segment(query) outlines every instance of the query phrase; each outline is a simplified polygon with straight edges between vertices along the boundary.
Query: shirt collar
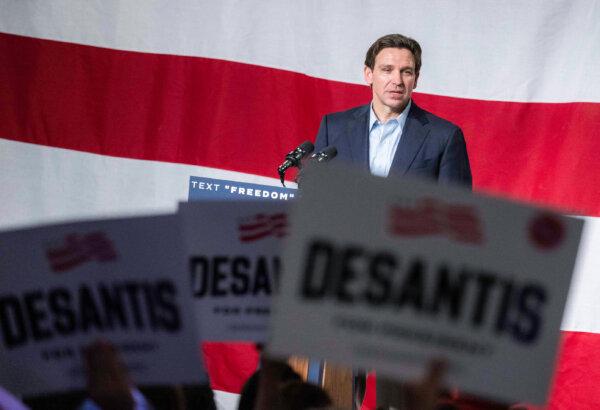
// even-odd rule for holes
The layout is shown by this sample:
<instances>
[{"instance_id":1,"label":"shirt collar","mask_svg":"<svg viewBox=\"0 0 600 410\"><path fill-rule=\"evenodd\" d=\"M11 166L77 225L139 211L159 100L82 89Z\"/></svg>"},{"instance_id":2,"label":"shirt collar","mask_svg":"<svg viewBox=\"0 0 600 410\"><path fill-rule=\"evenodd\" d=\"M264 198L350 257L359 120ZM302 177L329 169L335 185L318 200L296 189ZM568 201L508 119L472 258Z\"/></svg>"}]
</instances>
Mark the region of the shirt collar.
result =
<instances>
[{"instance_id":1,"label":"shirt collar","mask_svg":"<svg viewBox=\"0 0 600 410\"><path fill-rule=\"evenodd\" d=\"M399 124L402 129L405 122L412 104L412 100L409 100L409 102L405 108L399 116L395 118L399 123ZM373 109L373 105L371 102L370 107L369 126L369 130L372 130L375 124L379 124L379 121Z\"/></svg>"}]
</instances>

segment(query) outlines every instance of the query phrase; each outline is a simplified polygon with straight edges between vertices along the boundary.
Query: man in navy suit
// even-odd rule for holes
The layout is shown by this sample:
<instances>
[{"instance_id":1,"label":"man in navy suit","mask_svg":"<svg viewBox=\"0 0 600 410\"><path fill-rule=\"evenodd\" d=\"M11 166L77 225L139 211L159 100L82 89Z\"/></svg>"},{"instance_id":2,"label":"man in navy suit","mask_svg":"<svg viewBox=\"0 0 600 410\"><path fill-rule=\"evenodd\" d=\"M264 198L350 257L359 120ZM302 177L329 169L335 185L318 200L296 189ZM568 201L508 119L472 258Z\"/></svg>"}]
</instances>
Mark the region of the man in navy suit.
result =
<instances>
[{"instance_id":1,"label":"man in navy suit","mask_svg":"<svg viewBox=\"0 0 600 410\"><path fill-rule=\"evenodd\" d=\"M416 88L421 64L421 48L417 41L399 34L389 34L374 42L367 52L365 60L364 77L372 90L372 103L342 112L325 115L321 123L315 144L316 153L329 145L337 147L337 159L357 164L369 169L371 173L385 177L391 174L423 177L443 183L456 184L471 188L472 179L465 141L461 129L455 125L420 108L411 99L412 91Z\"/></svg>"}]
</instances>

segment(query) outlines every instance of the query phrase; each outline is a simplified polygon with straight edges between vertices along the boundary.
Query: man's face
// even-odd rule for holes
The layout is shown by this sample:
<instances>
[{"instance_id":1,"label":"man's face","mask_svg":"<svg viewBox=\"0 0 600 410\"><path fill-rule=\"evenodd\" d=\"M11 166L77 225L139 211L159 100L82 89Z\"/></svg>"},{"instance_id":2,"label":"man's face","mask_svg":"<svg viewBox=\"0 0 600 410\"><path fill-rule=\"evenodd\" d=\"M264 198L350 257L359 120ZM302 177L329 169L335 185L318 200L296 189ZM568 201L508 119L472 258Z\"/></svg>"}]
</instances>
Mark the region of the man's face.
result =
<instances>
[{"instance_id":1,"label":"man's face","mask_svg":"<svg viewBox=\"0 0 600 410\"><path fill-rule=\"evenodd\" d=\"M365 80L372 88L373 98L373 102L376 113L399 113L406 107L417 84L418 75L415 71L415 61L412 52L407 49L393 48L384 48L376 55L375 60L374 68L365 67L364 72Z\"/></svg>"}]
</instances>

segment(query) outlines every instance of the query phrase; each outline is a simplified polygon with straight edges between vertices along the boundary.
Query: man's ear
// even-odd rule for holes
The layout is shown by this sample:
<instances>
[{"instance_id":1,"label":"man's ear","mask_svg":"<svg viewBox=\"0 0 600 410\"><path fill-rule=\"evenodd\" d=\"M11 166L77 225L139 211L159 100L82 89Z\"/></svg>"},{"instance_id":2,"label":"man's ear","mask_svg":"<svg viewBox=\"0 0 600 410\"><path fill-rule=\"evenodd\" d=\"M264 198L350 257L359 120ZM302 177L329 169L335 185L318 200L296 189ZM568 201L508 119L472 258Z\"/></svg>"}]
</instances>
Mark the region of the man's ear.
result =
<instances>
[{"instance_id":1,"label":"man's ear","mask_svg":"<svg viewBox=\"0 0 600 410\"><path fill-rule=\"evenodd\" d=\"M414 85L413 89L417 88L418 81L419 77L419 73L416 73Z\"/></svg>"},{"instance_id":2,"label":"man's ear","mask_svg":"<svg viewBox=\"0 0 600 410\"><path fill-rule=\"evenodd\" d=\"M373 81L373 71L367 66L365 66L364 69L364 78L366 83L370 86L372 85Z\"/></svg>"}]
</instances>

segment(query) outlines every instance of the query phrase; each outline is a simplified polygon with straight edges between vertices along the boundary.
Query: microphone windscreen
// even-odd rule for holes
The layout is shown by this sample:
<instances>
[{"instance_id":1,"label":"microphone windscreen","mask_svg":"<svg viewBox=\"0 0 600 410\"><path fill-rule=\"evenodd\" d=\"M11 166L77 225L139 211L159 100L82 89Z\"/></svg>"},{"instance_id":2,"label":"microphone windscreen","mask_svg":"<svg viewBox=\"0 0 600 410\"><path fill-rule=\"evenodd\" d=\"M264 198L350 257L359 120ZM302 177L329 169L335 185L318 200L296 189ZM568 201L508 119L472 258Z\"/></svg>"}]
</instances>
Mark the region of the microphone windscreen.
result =
<instances>
[{"instance_id":1,"label":"microphone windscreen","mask_svg":"<svg viewBox=\"0 0 600 410\"><path fill-rule=\"evenodd\" d=\"M329 146L327 147L321 151L322 154L326 156L328 160L332 159L333 158L337 155L337 151L336 147L332 146Z\"/></svg>"},{"instance_id":2,"label":"microphone windscreen","mask_svg":"<svg viewBox=\"0 0 600 410\"><path fill-rule=\"evenodd\" d=\"M297 147L300 149L306 154L303 155L307 155L309 154L314 150L314 146L312 142L308 141L306 141L301 144Z\"/></svg>"}]
</instances>

